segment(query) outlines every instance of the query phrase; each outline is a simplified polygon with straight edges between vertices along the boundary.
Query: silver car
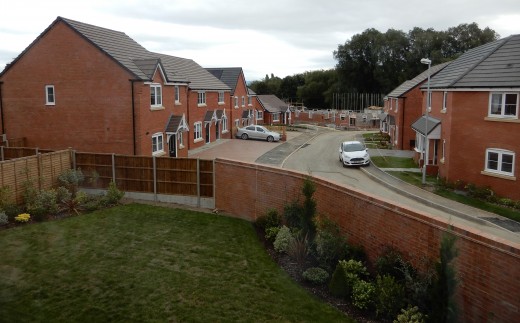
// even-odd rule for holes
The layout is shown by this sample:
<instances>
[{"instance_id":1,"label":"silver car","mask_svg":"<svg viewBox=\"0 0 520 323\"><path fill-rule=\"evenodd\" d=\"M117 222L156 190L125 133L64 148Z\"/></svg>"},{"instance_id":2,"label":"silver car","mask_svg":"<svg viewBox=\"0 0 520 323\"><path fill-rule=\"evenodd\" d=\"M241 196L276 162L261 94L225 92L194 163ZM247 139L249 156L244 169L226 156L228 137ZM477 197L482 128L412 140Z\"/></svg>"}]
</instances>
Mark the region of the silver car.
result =
<instances>
[{"instance_id":1,"label":"silver car","mask_svg":"<svg viewBox=\"0 0 520 323\"><path fill-rule=\"evenodd\" d=\"M237 137L245 140L250 139L256 139L267 140L268 142L279 141L281 136L279 133L275 132L269 130L263 126L257 125L251 125L241 128L239 128L236 135Z\"/></svg>"},{"instance_id":2,"label":"silver car","mask_svg":"<svg viewBox=\"0 0 520 323\"><path fill-rule=\"evenodd\" d=\"M339 159L342 163L344 167L347 166L356 166L369 165L370 161L370 157L368 153L368 150L365 145L358 141L348 141L340 143L339 154Z\"/></svg>"}]
</instances>

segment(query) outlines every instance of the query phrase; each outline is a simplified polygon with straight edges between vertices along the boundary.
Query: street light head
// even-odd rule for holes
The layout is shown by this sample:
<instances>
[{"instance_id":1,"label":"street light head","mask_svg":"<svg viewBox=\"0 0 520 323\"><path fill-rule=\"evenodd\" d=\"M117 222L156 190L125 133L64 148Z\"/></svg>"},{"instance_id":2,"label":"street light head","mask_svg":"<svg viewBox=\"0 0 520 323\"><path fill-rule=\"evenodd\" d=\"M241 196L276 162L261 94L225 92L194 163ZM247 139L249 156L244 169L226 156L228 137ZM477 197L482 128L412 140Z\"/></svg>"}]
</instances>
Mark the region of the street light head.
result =
<instances>
[{"instance_id":1,"label":"street light head","mask_svg":"<svg viewBox=\"0 0 520 323\"><path fill-rule=\"evenodd\" d=\"M426 58L423 58L419 61L423 64L431 65L429 64L431 64L431 60Z\"/></svg>"}]
</instances>

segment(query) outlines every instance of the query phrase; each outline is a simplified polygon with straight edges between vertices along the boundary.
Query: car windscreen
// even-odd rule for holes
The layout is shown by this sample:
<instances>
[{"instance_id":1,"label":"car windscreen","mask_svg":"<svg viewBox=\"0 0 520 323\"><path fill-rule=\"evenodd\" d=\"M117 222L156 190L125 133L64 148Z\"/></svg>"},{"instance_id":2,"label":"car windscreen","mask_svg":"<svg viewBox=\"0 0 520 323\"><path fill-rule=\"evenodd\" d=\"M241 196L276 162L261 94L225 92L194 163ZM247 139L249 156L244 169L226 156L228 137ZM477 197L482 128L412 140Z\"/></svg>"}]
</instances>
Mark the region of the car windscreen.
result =
<instances>
[{"instance_id":1,"label":"car windscreen","mask_svg":"<svg viewBox=\"0 0 520 323\"><path fill-rule=\"evenodd\" d=\"M361 151L365 150L365 149L364 145L356 143L352 144L344 144L344 151L348 152Z\"/></svg>"}]
</instances>

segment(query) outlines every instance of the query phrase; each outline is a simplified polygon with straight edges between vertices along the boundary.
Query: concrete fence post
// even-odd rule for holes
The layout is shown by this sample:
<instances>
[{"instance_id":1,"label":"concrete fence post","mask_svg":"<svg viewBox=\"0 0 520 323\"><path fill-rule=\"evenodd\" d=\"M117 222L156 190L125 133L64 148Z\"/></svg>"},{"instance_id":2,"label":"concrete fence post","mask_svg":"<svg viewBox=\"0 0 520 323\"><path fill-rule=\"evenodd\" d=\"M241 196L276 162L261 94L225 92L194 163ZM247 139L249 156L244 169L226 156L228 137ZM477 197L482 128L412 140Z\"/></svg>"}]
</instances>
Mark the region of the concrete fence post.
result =
<instances>
[{"instance_id":1,"label":"concrete fence post","mask_svg":"<svg viewBox=\"0 0 520 323\"><path fill-rule=\"evenodd\" d=\"M201 203L200 183L200 160L198 157L197 160L196 166L197 172L197 207L200 207Z\"/></svg>"},{"instance_id":2,"label":"concrete fence post","mask_svg":"<svg viewBox=\"0 0 520 323\"><path fill-rule=\"evenodd\" d=\"M115 154L112 154L112 180L114 183L115 185L116 181L116 177L115 160Z\"/></svg>"},{"instance_id":3,"label":"concrete fence post","mask_svg":"<svg viewBox=\"0 0 520 323\"><path fill-rule=\"evenodd\" d=\"M157 175L156 160L156 156L153 156L153 184L154 196L154 200L156 203L158 199L157 194Z\"/></svg>"}]
</instances>

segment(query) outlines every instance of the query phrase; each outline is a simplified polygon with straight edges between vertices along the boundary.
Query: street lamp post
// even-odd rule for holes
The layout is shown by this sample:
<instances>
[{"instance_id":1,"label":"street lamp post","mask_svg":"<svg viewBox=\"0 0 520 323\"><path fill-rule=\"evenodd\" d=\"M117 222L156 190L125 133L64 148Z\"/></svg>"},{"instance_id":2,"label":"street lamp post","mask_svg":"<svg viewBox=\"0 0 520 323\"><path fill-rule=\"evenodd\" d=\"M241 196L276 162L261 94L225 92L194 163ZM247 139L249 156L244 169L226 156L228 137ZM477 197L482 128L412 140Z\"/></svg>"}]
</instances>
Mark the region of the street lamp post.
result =
<instances>
[{"instance_id":1,"label":"street lamp post","mask_svg":"<svg viewBox=\"0 0 520 323\"><path fill-rule=\"evenodd\" d=\"M420 62L424 64L428 65L428 70L427 93L427 99L425 113L425 129L424 134L425 138L425 142L423 146L424 152L423 156L424 160L423 161L422 184L426 184L426 174L428 162L429 154L428 126L428 120L429 112L431 108L431 104L430 99L431 101L430 86L430 74L431 60L426 58L422 58Z\"/></svg>"}]
</instances>

